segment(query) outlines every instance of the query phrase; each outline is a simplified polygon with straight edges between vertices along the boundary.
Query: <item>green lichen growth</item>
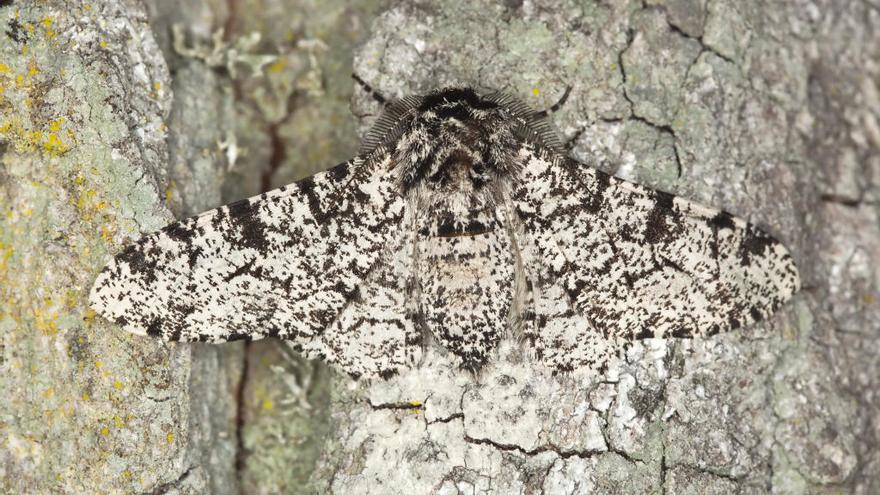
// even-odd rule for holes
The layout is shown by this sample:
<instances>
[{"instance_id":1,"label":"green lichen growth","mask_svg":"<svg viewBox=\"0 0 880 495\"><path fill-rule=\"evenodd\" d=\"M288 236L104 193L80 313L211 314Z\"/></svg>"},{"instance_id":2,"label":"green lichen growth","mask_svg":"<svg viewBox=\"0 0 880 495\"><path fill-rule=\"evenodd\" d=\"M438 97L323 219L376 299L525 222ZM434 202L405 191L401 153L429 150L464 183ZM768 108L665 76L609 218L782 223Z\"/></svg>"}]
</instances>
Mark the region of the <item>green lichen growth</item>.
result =
<instances>
[{"instance_id":1,"label":"green lichen growth","mask_svg":"<svg viewBox=\"0 0 880 495\"><path fill-rule=\"evenodd\" d=\"M105 5L90 10L74 3L56 11L48 2L0 8L0 24L11 27L0 35L0 132L5 148L0 165L0 301L0 325L3 329L0 392L6 398L0 406L0 460L5 469L1 491L34 493L51 491L84 492L100 487L105 490L136 491L151 487L163 474L154 467L171 468L174 456L161 428L179 429L171 407L163 415L151 410L143 392L156 380L143 375L142 352L167 353L156 365L168 365L168 353L115 334L86 308L85 299L94 275L124 240L161 226L164 220L151 169L159 155L149 155L162 121L161 102L150 96L151 81L113 78L112 62L93 57L88 64L82 55L118 33L100 31L107 17L123 14ZM144 76L158 83L168 76L142 59ZM170 383L186 383L179 369L163 378ZM120 98L124 90L143 99L126 102ZM69 37L74 29L79 33L76 42ZM129 118L138 119L133 130Z\"/></svg>"}]
</instances>

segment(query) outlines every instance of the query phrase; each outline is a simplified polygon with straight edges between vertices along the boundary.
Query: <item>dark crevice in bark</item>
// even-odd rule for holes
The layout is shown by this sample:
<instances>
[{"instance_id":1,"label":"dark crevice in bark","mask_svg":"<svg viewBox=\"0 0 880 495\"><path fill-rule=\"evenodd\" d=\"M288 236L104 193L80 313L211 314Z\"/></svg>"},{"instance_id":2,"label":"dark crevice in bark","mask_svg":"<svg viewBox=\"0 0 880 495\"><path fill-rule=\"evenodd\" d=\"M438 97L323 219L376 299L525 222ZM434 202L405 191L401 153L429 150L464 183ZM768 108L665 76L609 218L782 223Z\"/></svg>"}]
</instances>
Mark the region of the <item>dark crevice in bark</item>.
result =
<instances>
[{"instance_id":1,"label":"dark crevice in bark","mask_svg":"<svg viewBox=\"0 0 880 495\"><path fill-rule=\"evenodd\" d=\"M633 111L629 119L640 122L657 130L662 133L667 134L671 137L673 142L672 145L674 158L677 166L677 177L681 178L683 171L683 165L675 142L676 140L676 136L674 130L668 125L662 125L654 123L640 116L636 115Z\"/></svg>"},{"instance_id":2,"label":"dark crevice in bark","mask_svg":"<svg viewBox=\"0 0 880 495\"><path fill-rule=\"evenodd\" d=\"M517 452L528 456L532 456L547 452L552 452L565 459L572 457L588 458L607 453L605 450L564 451L559 449L554 446L543 446L528 450L518 445L495 442L489 439L483 438L475 438L465 434L464 439L466 443L481 445L487 445L502 451Z\"/></svg>"},{"instance_id":3,"label":"dark crevice in bark","mask_svg":"<svg viewBox=\"0 0 880 495\"><path fill-rule=\"evenodd\" d=\"M456 419L464 419L464 414L460 412L446 417L436 419L427 423L429 425L440 423L448 423Z\"/></svg>"},{"instance_id":4,"label":"dark crevice in bark","mask_svg":"<svg viewBox=\"0 0 880 495\"><path fill-rule=\"evenodd\" d=\"M685 38L698 42L701 47L701 54L704 52L708 52L713 54L725 61L735 66L738 65L733 59L717 51L717 50L705 43L702 36L698 37L693 36L685 32L680 28L669 21L668 16L664 12L664 17L669 28L673 32Z\"/></svg>"},{"instance_id":5,"label":"dark crevice in bark","mask_svg":"<svg viewBox=\"0 0 880 495\"><path fill-rule=\"evenodd\" d=\"M224 26L223 39L228 42L233 39L233 33L235 30L235 22L238 17L237 0L227 0L226 5L227 3L228 14Z\"/></svg>"},{"instance_id":6,"label":"dark crevice in bark","mask_svg":"<svg viewBox=\"0 0 880 495\"><path fill-rule=\"evenodd\" d=\"M735 476L728 473L721 472L717 470L711 468L692 465L686 464L677 464L677 465L689 468L699 472L720 478L725 479L738 484L742 481L743 476Z\"/></svg>"},{"instance_id":7,"label":"dark crevice in bark","mask_svg":"<svg viewBox=\"0 0 880 495\"><path fill-rule=\"evenodd\" d=\"M162 495L167 493L174 489L179 488L180 484L186 479L197 466L190 466L177 478L175 480L164 483L157 486L152 490L148 492L143 492L143 495Z\"/></svg>"},{"instance_id":8,"label":"dark crevice in bark","mask_svg":"<svg viewBox=\"0 0 880 495\"><path fill-rule=\"evenodd\" d=\"M676 142L676 137L675 132L670 125L655 123L635 113L635 104L629 95L626 88L627 80L627 76L624 64L623 55L631 46L635 36L635 31L632 29L627 29L627 41L626 45L622 50L618 52L617 60L617 64L620 70L623 84L622 87L622 95L627 102L630 110L627 119L640 122L661 132L670 136L672 140L673 155L677 166L677 177L681 179L683 172L683 166ZM606 122L614 122L619 121L618 119L601 119Z\"/></svg>"},{"instance_id":9,"label":"dark crevice in bark","mask_svg":"<svg viewBox=\"0 0 880 495\"><path fill-rule=\"evenodd\" d=\"M372 402L368 402L371 408L375 410L424 410L425 406L423 401L411 401L409 402L403 402L385 403L373 404Z\"/></svg>"},{"instance_id":10,"label":"dark crevice in bark","mask_svg":"<svg viewBox=\"0 0 880 495\"><path fill-rule=\"evenodd\" d=\"M665 442L664 440L663 447L663 453L661 454L660 465L660 485L661 493L666 493L666 484L668 467L666 463Z\"/></svg>"},{"instance_id":11,"label":"dark crevice in bark","mask_svg":"<svg viewBox=\"0 0 880 495\"><path fill-rule=\"evenodd\" d=\"M846 207L855 208L864 205L871 205L875 203L860 199L852 198L847 196L835 194L821 194L820 199L822 202L839 204Z\"/></svg>"},{"instance_id":12,"label":"dark crevice in bark","mask_svg":"<svg viewBox=\"0 0 880 495\"><path fill-rule=\"evenodd\" d=\"M235 470L240 489L242 485L243 474L247 458L247 452L244 443L244 429L245 399L244 394L248 379L249 371L249 354L251 342L244 342L242 369L239 385L236 394L236 426L235 431L236 437Z\"/></svg>"},{"instance_id":13,"label":"dark crevice in bark","mask_svg":"<svg viewBox=\"0 0 880 495\"><path fill-rule=\"evenodd\" d=\"M268 133L270 140L271 152L268 169L261 175L261 192L266 192L272 189L272 179L281 166L284 162L286 157L286 151L285 144L279 133L279 129L280 123L274 123L269 126Z\"/></svg>"}]
</instances>

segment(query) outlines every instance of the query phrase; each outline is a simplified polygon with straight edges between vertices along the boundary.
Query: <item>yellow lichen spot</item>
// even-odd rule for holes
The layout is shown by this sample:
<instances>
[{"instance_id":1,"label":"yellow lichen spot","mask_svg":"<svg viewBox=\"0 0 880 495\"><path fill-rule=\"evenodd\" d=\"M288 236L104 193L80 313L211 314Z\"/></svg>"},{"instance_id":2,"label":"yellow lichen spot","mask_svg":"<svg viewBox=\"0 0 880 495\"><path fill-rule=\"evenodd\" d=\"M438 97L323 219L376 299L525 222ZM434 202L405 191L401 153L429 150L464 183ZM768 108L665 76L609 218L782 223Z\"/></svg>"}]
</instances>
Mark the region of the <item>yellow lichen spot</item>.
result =
<instances>
[{"instance_id":1,"label":"yellow lichen spot","mask_svg":"<svg viewBox=\"0 0 880 495\"><path fill-rule=\"evenodd\" d=\"M114 423L117 428L121 428L125 426L125 423L122 418L121 419L118 415L114 415L113 419Z\"/></svg>"},{"instance_id":2,"label":"yellow lichen spot","mask_svg":"<svg viewBox=\"0 0 880 495\"><path fill-rule=\"evenodd\" d=\"M158 81L154 83L153 87L156 92L158 92L162 90L162 86L161 82L158 82Z\"/></svg>"},{"instance_id":3,"label":"yellow lichen spot","mask_svg":"<svg viewBox=\"0 0 880 495\"><path fill-rule=\"evenodd\" d=\"M79 194L79 196L76 204L78 209L82 210L85 209L87 198L86 194L84 192Z\"/></svg>"},{"instance_id":4,"label":"yellow lichen spot","mask_svg":"<svg viewBox=\"0 0 880 495\"><path fill-rule=\"evenodd\" d=\"M78 185L80 186L84 184L85 180L86 179L82 176L77 176L74 181L76 185Z\"/></svg>"},{"instance_id":5,"label":"yellow lichen spot","mask_svg":"<svg viewBox=\"0 0 880 495\"><path fill-rule=\"evenodd\" d=\"M103 436L108 436L110 432L109 428L105 426L101 428L100 433Z\"/></svg>"},{"instance_id":6,"label":"yellow lichen spot","mask_svg":"<svg viewBox=\"0 0 880 495\"><path fill-rule=\"evenodd\" d=\"M865 304L873 304L876 300L875 296L871 293L867 293L863 296L863 300Z\"/></svg>"},{"instance_id":7,"label":"yellow lichen spot","mask_svg":"<svg viewBox=\"0 0 880 495\"><path fill-rule=\"evenodd\" d=\"M60 156L69 150L69 146L61 140L59 136L54 132L50 132L47 137L47 138L43 143L43 148L45 152L51 156Z\"/></svg>"},{"instance_id":8,"label":"yellow lichen spot","mask_svg":"<svg viewBox=\"0 0 880 495\"><path fill-rule=\"evenodd\" d=\"M101 361L97 361L93 364L95 364L95 367L99 369L103 367L104 363Z\"/></svg>"},{"instance_id":9,"label":"yellow lichen spot","mask_svg":"<svg viewBox=\"0 0 880 495\"><path fill-rule=\"evenodd\" d=\"M2 257L3 261L7 261L12 257L14 250L14 246L7 246L0 242L0 253L2 253ZM7 213L7 218L12 218L12 211Z\"/></svg>"},{"instance_id":10,"label":"yellow lichen spot","mask_svg":"<svg viewBox=\"0 0 880 495\"><path fill-rule=\"evenodd\" d=\"M286 58L278 58L277 60L268 66L268 71L272 73L277 73L282 72L286 65Z\"/></svg>"},{"instance_id":11,"label":"yellow lichen spot","mask_svg":"<svg viewBox=\"0 0 880 495\"><path fill-rule=\"evenodd\" d=\"M129 470L124 470L121 474L124 479L129 480L131 479L133 475L132 474Z\"/></svg>"},{"instance_id":12,"label":"yellow lichen spot","mask_svg":"<svg viewBox=\"0 0 880 495\"><path fill-rule=\"evenodd\" d=\"M415 401L409 401L409 405L414 408L419 408L422 406L422 402L413 400Z\"/></svg>"},{"instance_id":13,"label":"yellow lichen spot","mask_svg":"<svg viewBox=\"0 0 880 495\"><path fill-rule=\"evenodd\" d=\"M166 435L166 440L168 444L172 444L175 438L175 436L173 432L168 432Z\"/></svg>"},{"instance_id":14,"label":"yellow lichen spot","mask_svg":"<svg viewBox=\"0 0 880 495\"><path fill-rule=\"evenodd\" d=\"M31 35L35 33L36 29L36 28L33 23L28 22L27 24L26 22L24 26L30 35L31 33Z\"/></svg>"},{"instance_id":15,"label":"yellow lichen spot","mask_svg":"<svg viewBox=\"0 0 880 495\"><path fill-rule=\"evenodd\" d=\"M533 97L534 96L539 96L540 92L540 90L538 87L534 87L532 90Z\"/></svg>"},{"instance_id":16,"label":"yellow lichen spot","mask_svg":"<svg viewBox=\"0 0 880 495\"><path fill-rule=\"evenodd\" d=\"M58 325L57 321L58 317L58 312L53 312L46 314L42 309L34 308L35 326L44 336L52 336L58 334Z\"/></svg>"},{"instance_id":17,"label":"yellow lichen spot","mask_svg":"<svg viewBox=\"0 0 880 495\"><path fill-rule=\"evenodd\" d=\"M172 202L175 185L174 181L171 181L165 191L165 197L166 203L170 204Z\"/></svg>"},{"instance_id":18,"label":"yellow lichen spot","mask_svg":"<svg viewBox=\"0 0 880 495\"><path fill-rule=\"evenodd\" d=\"M31 62L28 67L28 76L32 77L40 72L39 68L37 67L35 62Z\"/></svg>"},{"instance_id":19,"label":"yellow lichen spot","mask_svg":"<svg viewBox=\"0 0 880 495\"><path fill-rule=\"evenodd\" d=\"M45 34L48 39L53 39L56 35L56 33L52 27L54 21L50 17L46 16L40 21L43 27Z\"/></svg>"},{"instance_id":20,"label":"yellow lichen spot","mask_svg":"<svg viewBox=\"0 0 880 495\"><path fill-rule=\"evenodd\" d=\"M83 393L81 397L82 400L85 401L89 401L90 399L90 397L88 393Z\"/></svg>"},{"instance_id":21,"label":"yellow lichen spot","mask_svg":"<svg viewBox=\"0 0 880 495\"><path fill-rule=\"evenodd\" d=\"M295 41L296 37L296 33L295 32L291 30L286 33L285 38L287 42L291 42Z\"/></svg>"},{"instance_id":22,"label":"yellow lichen spot","mask_svg":"<svg viewBox=\"0 0 880 495\"><path fill-rule=\"evenodd\" d=\"M112 239L112 235L109 229L104 225L102 225L100 230L102 230L100 234L102 239L106 242L110 242Z\"/></svg>"},{"instance_id":23,"label":"yellow lichen spot","mask_svg":"<svg viewBox=\"0 0 880 495\"><path fill-rule=\"evenodd\" d=\"M116 389L121 391L124 386L124 384L120 381L116 380L118 381L114 381L113 386Z\"/></svg>"},{"instance_id":24,"label":"yellow lichen spot","mask_svg":"<svg viewBox=\"0 0 880 495\"><path fill-rule=\"evenodd\" d=\"M83 318L86 321L93 321L97 314L93 309L89 308L85 311Z\"/></svg>"},{"instance_id":25,"label":"yellow lichen spot","mask_svg":"<svg viewBox=\"0 0 880 495\"><path fill-rule=\"evenodd\" d=\"M11 72L11 68L6 64L4 63L0 63L0 74L7 74Z\"/></svg>"},{"instance_id":26,"label":"yellow lichen spot","mask_svg":"<svg viewBox=\"0 0 880 495\"><path fill-rule=\"evenodd\" d=\"M100 40L99 42L99 46L102 48L106 48L108 46L108 42L105 40Z\"/></svg>"},{"instance_id":27,"label":"yellow lichen spot","mask_svg":"<svg viewBox=\"0 0 880 495\"><path fill-rule=\"evenodd\" d=\"M21 53L23 56L27 56L29 52L29 49L28 45L23 45L21 48Z\"/></svg>"},{"instance_id":28,"label":"yellow lichen spot","mask_svg":"<svg viewBox=\"0 0 880 495\"><path fill-rule=\"evenodd\" d=\"M274 403L270 400L265 398L262 402L262 409L265 411L271 411L274 407Z\"/></svg>"},{"instance_id":29,"label":"yellow lichen spot","mask_svg":"<svg viewBox=\"0 0 880 495\"><path fill-rule=\"evenodd\" d=\"M29 143L35 146L42 142L44 138L42 131L34 130L27 132L26 139Z\"/></svg>"},{"instance_id":30,"label":"yellow lichen spot","mask_svg":"<svg viewBox=\"0 0 880 495\"><path fill-rule=\"evenodd\" d=\"M88 12L92 10L92 6L89 4L87 4L83 6L84 11Z\"/></svg>"},{"instance_id":31,"label":"yellow lichen spot","mask_svg":"<svg viewBox=\"0 0 880 495\"><path fill-rule=\"evenodd\" d=\"M47 388L42 394L42 397L45 399L52 397L54 394L54 389L50 387L51 388Z\"/></svg>"},{"instance_id":32,"label":"yellow lichen spot","mask_svg":"<svg viewBox=\"0 0 880 495\"><path fill-rule=\"evenodd\" d=\"M59 118L54 120L50 121L49 126L50 131L55 132L56 132L60 131L62 126L65 121L65 119L63 118Z\"/></svg>"}]
</instances>

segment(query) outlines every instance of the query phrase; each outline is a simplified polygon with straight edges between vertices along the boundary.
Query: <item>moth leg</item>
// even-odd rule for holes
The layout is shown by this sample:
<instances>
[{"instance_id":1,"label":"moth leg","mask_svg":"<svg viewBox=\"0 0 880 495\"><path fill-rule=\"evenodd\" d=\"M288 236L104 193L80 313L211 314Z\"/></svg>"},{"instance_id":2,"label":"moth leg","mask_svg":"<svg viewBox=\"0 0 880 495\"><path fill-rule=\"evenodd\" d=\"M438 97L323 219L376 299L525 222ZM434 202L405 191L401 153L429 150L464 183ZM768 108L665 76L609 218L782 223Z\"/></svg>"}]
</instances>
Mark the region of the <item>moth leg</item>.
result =
<instances>
[{"instance_id":1,"label":"moth leg","mask_svg":"<svg viewBox=\"0 0 880 495\"><path fill-rule=\"evenodd\" d=\"M366 82L356 74L352 72L352 77L362 88L366 92L371 95L373 99L383 106L387 106L388 100L376 90L372 86Z\"/></svg>"}]
</instances>

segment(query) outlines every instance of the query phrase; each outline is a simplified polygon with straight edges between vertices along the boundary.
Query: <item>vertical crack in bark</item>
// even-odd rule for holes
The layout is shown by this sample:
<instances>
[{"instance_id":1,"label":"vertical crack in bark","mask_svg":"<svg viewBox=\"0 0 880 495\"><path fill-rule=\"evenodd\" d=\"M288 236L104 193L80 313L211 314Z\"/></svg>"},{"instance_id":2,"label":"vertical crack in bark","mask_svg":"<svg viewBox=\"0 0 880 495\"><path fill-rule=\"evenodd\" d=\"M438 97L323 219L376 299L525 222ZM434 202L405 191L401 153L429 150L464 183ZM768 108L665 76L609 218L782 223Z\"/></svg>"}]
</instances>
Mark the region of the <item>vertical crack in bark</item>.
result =
<instances>
[{"instance_id":1,"label":"vertical crack in bark","mask_svg":"<svg viewBox=\"0 0 880 495\"><path fill-rule=\"evenodd\" d=\"M236 394L236 426L235 432L236 438L235 467L235 477L238 482L240 493L244 494L243 476L247 455L244 443L244 425L245 403L244 392L247 384L249 373L249 355L251 343L246 341L244 345L242 363L242 370L239 384Z\"/></svg>"},{"instance_id":2,"label":"vertical crack in bark","mask_svg":"<svg viewBox=\"0 0 880 495\"><path fill-rule=\"evenodd\" d=\"M226 21L223 27L224 31L223 35L224 41L231 41L233 32L235 27L235 22L238 17L237 6L237 0L227 0L226 4L228 11Z\"/></svg>"},{"instance_id":3,"label":"vertical crack in bark","mask_svg":"<svg viewBox=\"0 0 880 495\"><path fill-rule=\"evenodd\" d=\"M673 155L677 166L677 178L681 178L683 173L683 166L677 144L677 138L675 132L670 125L654 123L643 117L636 114L634 101L632 100L627 91L627 76L623 58L624 53L630 49L635 38L635 30L628 28L626 33L627 35L627 42L625 47L617 53L617 59L622 79L622 95L627 102L629 107L629 115L628 120L635 120L670 136L672 140Z\"/></svg>"},{"instance_id":4,"label":"vertical crack in bark","mask_svg":"<svg viewBox=\"0 0 880 495\"><path fill-rule=\"evenodd\" d=\"M279 127L286 119L279 123L274 123L269 126L268 133L270 140L271 152L268 169L261 175L261 192L266 192L272 189L272 179L286 159L286 149L283 141L279 133Z\"/></svg>"}]
</instances>

